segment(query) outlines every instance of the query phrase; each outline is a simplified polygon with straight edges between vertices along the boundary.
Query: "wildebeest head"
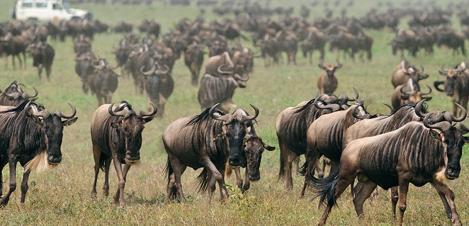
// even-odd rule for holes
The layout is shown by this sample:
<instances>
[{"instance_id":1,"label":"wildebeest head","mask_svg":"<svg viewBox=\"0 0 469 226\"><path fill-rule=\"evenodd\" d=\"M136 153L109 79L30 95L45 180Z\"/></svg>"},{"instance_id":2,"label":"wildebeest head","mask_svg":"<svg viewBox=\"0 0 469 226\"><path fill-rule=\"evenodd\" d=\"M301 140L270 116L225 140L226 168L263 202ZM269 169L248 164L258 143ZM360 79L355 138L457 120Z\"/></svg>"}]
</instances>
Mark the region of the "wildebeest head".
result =
<instances>
[{"instance_id":1,"label":"wildebeest head","mask_svg":"<svg viewBox=\"0 0 469 226\"><path fill-rule=\"evenodd\" d=\"M414 84L418 85L418 81L426 79L430 76L424 72L424 68L422 65L420 69L419 69L413 65L409 64L409 62L405 61L402 61L400 66L405 75L409 76L409 77L414 83Z\"/></svg>"},{"instance_id":2,"label":"wildebeest head","mask_svg":"<svg viewBox=\"0 0 469 226\"><path fill-rule=\"evenodd\" d=\"M11 106L16 105L24 101L25 100L34 100L38 96L38 92L34 87L34 95L30 95L26 93L23 89L23 84L16 82L18 81L13 81L4 91L0 91L0 105Z\"/></svg>"},{"instance_id":3,"label":"wildebeest head","mask_svg":"<svg viewBox=\"0 0 469 226\"><path fill-rule=\"evenodd\" d=\"M335 71L338 69L340 69L343 65L340 63L334 64L336 65L331 64L323 65L325 64L322 63L318 64L318 67L326 72L327 76L331 76L331 77L335 75Z\"/></svg>"},{"instance_id":4,"label":"wildebeest head","mask_svg":"<svg viewBox=\"0 0 469 226\"><path fill-rule=\"evenodd\" d=\"M56 165L60 163L62 159L61 147L63 135L63 127L71 125L77 121L76 112L76 108L69 104L72 109L72 114L68 115L61 112L52 113L48 111L41 106L32 103L30 110L30 115L34 117L35 121L41 128L45 141L47 156L47 161L49 165Z\"/></svg>"},{"instance_id":5,"label":"wildebeest head","mask_svg":"<svg viewBox=\"0 0 469 226\"><path fill-rule=\"evenodd\" d=\"M400 97L402 101L402 105L409 104L415 104L422 100L430 100L433 98L430 96L428 96L432 91L431 87L427 86L428 90L427 92L421 92L421 90L412 85L405 85L407 86L402 86L399 91L400 91ZM409 80L409 83L411 83L411 80Z\"/></svg>"},{"instance_id":6,"label":"wildebeest head","mask_svg":"<svg viewBox=\"0 0 469 226\"><path fill-rule=\"evenodd\" d=\"M142 132L144 128L144 124L151 121L156 116L157 110L152 103L151 105L153 109L149 112L144 112L142 111L138 114L135 112L130 104L124 101L115 107L115 104L111 104L108 109L108 113L112 116L116 117L114 121L111 123L111 127L117 130L118 135L120 144L124 146L125 150L125 154L124 158L125 162L131 164L136 162L140 160L140 150L142 143Z\"/></svg>"},{"instance_id":7,"label":"wildebeest head","mask_svg":"<svg viewBox=\"0 0 469 226\"><path fill-rule=\"evenodd\" d=\"M434 121L430 117L426 117L423 121L424 125L432 130L436 137L444 143L447 160L445 175L448 179L452 180L458 178L461 170L460 161L462 154L462 149L465 143L469 143L469 138L464 136L469 130L460 124L458 129L452 122L459 122L463 121L466 117L467 112L464 110L462 116L458 118L452 117L452 120L449 121L445 120L439 121Z\"/></svg>"},{"instance_id":8,"label":"wildebeest head","mask_svg":"<svg viewBox=\"0 0 469 226\"><path fill-rule=\"evenodd\" d=\"M436 89L440 91L445 91L447 96L453 96L455 90L457 85L457 80L459 76L463 73L464 69L462 68L456 67L458 68L443 69L443 67L439 70L439 74L446 77L446 79L443 83L443 81L435 81L434 86L435 84ZM440 89L440 85L444 83L444 89Z\"/></svg>"},{"instance_id":9,"label":"wildebeest head","mask_svg":"<svg viewBox=\"0 0 469 226\"><path fill-rule=\"evenodd\" d=\"M229 164L233 166L239 166L246 167L246 158L243 151L244 141L248 129L252 126L259 114L259 109L252 105L251 106L255 111L254 117L247 115L245 111L240 109L235 110L232 114L223 114L216 110L220 104L216 104L210 109L209 113L214 120L223 121L223 134L226 138L228 142L229 146Z\"/></svg>"},{"instance_id":10,"label":"wildebeest head","mask_svg":"<svg viewBox=\"0 0 469 226\"><path fill-rule=\"evenodd\" d=\"M265 144L261 138L255 135L250 135L249 132L245 139L245 152L247 163L247 171L249 174L249 180L254 181L258 181L260 178L260 172L259 170L262 157L262 154L265 150L272 151L276 148Z\"/></svg>"}]
</instances>

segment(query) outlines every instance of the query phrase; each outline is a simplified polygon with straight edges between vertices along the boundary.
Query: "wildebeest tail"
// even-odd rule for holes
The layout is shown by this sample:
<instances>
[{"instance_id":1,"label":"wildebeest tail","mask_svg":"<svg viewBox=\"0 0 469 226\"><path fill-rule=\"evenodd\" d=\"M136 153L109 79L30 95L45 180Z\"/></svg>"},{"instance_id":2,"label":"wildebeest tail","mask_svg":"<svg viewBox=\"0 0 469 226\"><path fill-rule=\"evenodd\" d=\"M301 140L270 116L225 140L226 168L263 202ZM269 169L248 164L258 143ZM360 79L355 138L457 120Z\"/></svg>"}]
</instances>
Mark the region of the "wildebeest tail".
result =
<instances>
[{"instance_id":1,"label":"wildebeest tail","mask_svg":"<svg viewBox=\"0 0 469 226\"><path fill-rule=\"evenodd\" d=\"M336 200L335 193L336 185L339 179L338 175L339 173L339 169L338 167L334 167L330 173L328 177L317 179L319 178L311 177L305 177L305 179L309 186L313 187L314 191L315 189L316 197L317 197L321 198L320 199L319 205L323 204L326 202L327 205L332 207L336 204Z\"/></svg>"},{"instance_id":2,"label":"wildebeest tail","mask_svg":"<svg viewBox=\"0 0 469 226\"><path fill-rule=\"evenodd\" d=\"M279 180L285 177L285 170L284 168L286 163L288 159L288 152L287 154L285 149L281 147L283 145L280 145L280 165L278 177Z\"/></svg>"},{"instance_id":3,"label":"wildebeest tail","mask_svg":"<svg viewBox=\"0 0 469 226\"><path fill-rule=\"evenodd\" d=\"M211 177L207 169L205 168L203 168L203 171L199 174L198 178L199 182L198 188L198 192L203 192L207 191L209 185L210 177Z\"/></svg>"}]
</instances>

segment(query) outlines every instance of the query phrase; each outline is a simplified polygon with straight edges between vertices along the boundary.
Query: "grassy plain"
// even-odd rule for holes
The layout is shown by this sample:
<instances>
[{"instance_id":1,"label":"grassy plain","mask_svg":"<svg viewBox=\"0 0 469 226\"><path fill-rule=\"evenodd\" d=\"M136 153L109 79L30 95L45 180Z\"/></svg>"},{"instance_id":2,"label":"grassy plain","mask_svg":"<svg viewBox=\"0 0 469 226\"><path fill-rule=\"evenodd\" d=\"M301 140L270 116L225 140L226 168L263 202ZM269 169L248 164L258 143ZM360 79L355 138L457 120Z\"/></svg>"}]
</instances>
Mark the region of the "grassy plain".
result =
<instances>
[{"instance_id":1,"label":"grassy plain","mask_svg":"<svg viewBox=\"0 0 469 226\"><path fill-rule=\"evenodd\" d=\"M142 163L130 171L126 188L127 207L123 210L113 205L111 198L105 198L99 189L97 200L91 200L90 194L93 177L93 164L89 131L91 115L97 106L96 97L82 94L80 81L74 72L74 58L71 39L64 43L52 42L56 52L52 81L39 80L29 58L27 70L15 70L0 63L0 88L6 87L14 79L38 88L40 95L39 101L52 110L68 110L67 102L73 103L78 109L79 121L65 130L62 150L64 157L61 166L53 170L32 174L30 181L30 189L25 206L19 204L19 188L15 193L8 206L0 210L0 225L235 225L315 225L323 211L317 208L317 200L311 201L312 191L303 199L298 198L302 177L295 176L293 192L284 192L283 183L277 181L279 151L265 152L261 167L262 181L252 184L248 194L242 195L234 187L234 178L228 179L232 191L229 202L222 204L216 201L209 205L207 195L196 193L196 176L198 172L187 170L183 177L183 184L188 200L185 204L165 203L166 183L163 173L166 159L166 155L161 142L161 133L170 122L180 117L200 112L196 97L197 89L190 85L190 75L182 60L177 61L174 72L175 91L167 103L166 117L150 122L144 132L144 141L142 149ZM265 68L262 59L255 60L255 71L246 89L237 89L234 101L240 106L248 109L250 103L262 109L257 130L267 143L276 145L275 122L276 115L283 109L313 97L317 94L316 81L320 73L316 56L312 66L298 54L298 66L281 65ZM393 89L390 83L390 74L401 58L392 56L388 44L394 35L389 31L368 31L374 39L372 62L344 61L344 67L337 72L339 83L338 94L351 94L353 86L358 89L372 112L387 113L387 108L381 103L389 103ZM145 18L153 18L162 24L163 31L167 31L182 17L195 18L200 11L195 7L175 7L159 3L151 6L106 6L85 4L76 7L88 9L98 18L113 25L122 19L136 24ZM388 192L381 192L377 199L365 206L365 222L358 222L349 194L343 195L330 216L329 225L389 225L393 225ZM405 218L406 225L450 225L445 215L442 203L431 186L420 188L411 186L408 199L408 207ZM429 85L438 78L437 69L442 65L453 65L465 59L446 49L437 49L434 55L420 55L411 61L417 65L423 65L431 77L423 83ZM456 202L463 224L469 223L469 169L469 154L466 146L463 157L461 178L451 183L456 195ZM146 108L147 98L135 94L131 80L121 77L117 92L113 96L114 101L127 100L138 108ZM108 33L97 36L93 43L93 49L99 55L114 61L112 50L122 35ZM449 98L436 92L430 105L432 110L450 109L451 105ZM347 11L358 16L377 3L372 0L356 0L354 6ZM7 21L13 0L1 0L0 5L0 21ZM117 187L117 177L111 168L111 194ZM303 1L275 1L274 4L292 4L298 9ZM322 5L312 13L316 17L322 15ZM8 171L5 167L3 174L6 190ZM328 52L327 60L333 62L336 56ZM215 15L207 13L207 20L216 19ZM103 180L101 176L98 186L102 186ZM338 14L342 7L333 10ZM19 180L21 169L18 169Z\"/></svg>"}]
</instances>

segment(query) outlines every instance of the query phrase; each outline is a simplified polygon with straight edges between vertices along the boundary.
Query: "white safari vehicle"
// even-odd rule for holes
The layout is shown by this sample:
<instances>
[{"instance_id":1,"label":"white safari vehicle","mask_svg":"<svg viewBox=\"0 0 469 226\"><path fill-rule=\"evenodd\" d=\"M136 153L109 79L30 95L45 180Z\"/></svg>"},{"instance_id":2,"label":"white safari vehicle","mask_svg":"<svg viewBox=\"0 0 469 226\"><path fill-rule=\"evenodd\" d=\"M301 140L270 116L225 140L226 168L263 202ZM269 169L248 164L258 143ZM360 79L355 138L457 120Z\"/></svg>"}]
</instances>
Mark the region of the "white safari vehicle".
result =
<instances>
[{"instance_id":1,"label":"white safari vehicle","mask_svg":"<svg viewBox=\"0 0 469 226\"><path fill-rule=\"evenodd\" d=\"M12 14L13 19L24 20L28 20L28 19L44 21L59 20L69 20L73 18L90 18L91 14L84 10L78 9L74 9L68 8L68 4L64 4L64 0L17 0L14 8Z\"/></svg>"}]
</instances>

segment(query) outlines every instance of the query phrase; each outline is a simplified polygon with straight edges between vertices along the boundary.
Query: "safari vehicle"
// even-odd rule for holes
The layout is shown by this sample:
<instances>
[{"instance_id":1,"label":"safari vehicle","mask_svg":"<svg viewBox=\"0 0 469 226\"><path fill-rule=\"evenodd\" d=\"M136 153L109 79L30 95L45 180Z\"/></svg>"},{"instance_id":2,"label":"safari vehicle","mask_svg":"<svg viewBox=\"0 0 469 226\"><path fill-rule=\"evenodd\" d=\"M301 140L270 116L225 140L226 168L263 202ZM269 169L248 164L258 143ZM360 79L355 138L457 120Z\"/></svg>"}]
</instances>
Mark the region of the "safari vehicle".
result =
<instances>
[{"instance_id":1,"label":"safari vehicle","mask_svg":"<svg viewBox=\"0 0 469 226\"><path fill-rule=\"evenodd\" d=\"M69 20L73 18L91 18L91 14L85 10L68 8L68 4L62 0L17 0L12 15L13 19L26 20L30 19L35 20L45 21L58 20Z\"/></svg>"}]
</instances>

